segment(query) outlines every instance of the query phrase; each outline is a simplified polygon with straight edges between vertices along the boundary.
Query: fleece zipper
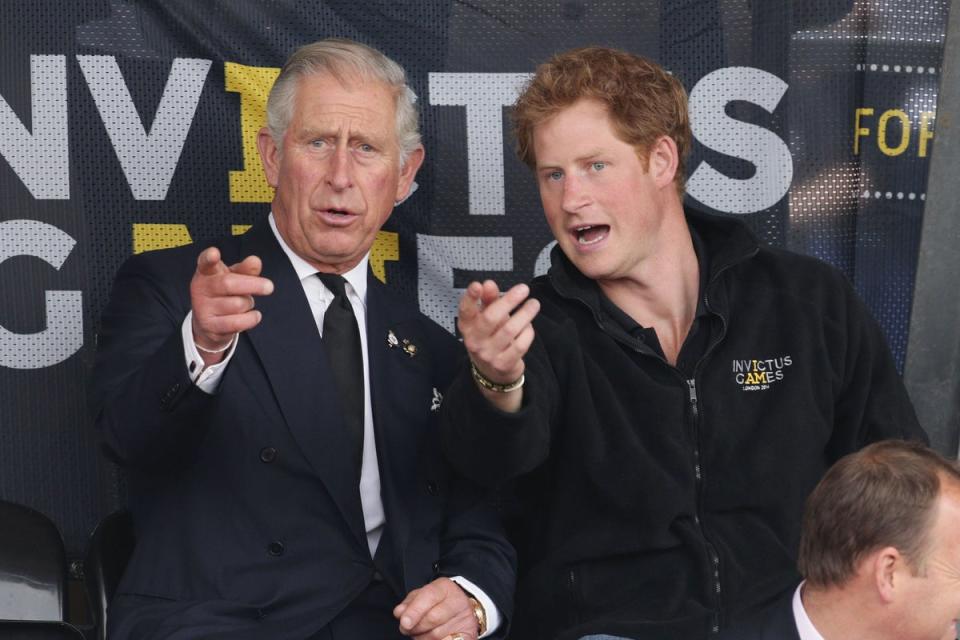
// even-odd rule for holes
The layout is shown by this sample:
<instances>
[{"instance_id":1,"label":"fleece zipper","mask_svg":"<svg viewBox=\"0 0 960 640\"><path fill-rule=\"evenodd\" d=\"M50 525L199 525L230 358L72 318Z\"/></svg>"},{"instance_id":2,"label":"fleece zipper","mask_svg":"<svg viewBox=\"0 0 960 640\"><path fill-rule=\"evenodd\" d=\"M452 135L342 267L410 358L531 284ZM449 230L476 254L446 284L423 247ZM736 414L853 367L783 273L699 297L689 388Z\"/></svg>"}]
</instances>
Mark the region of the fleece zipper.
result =
<instances>
[{"instance_id":1,"label":"fleece zipper","mask_svg":"<svg viewBox=\"0 0 960 640\"><path fill-rule=\"evenodd\" d=\"M687 390L687 409L684 413L690 417L691 435L695 491L694 518L710 562L707 568L714 604L711 616L711 634L719 633L721 625L722 600L721 571L719 554L703 524L703 485L704 471L700 446L701 400L696 381L699 373L711 354L727 335L727 323L725 317L710 306L709 292L722 274L735 265L752 258L760 251L755 245L749 252L717 269L708 280L704 294L704 304L707 310L719 318L721 327L717 338L709 343L704 353L694 366L693 377L688 380L678 368L672 365L643 342L634 339L623 331L610 330L600 312L583 297L574 292L562 292L550 277L552 287L561 297L580 303L588 309L599 329L617 342L638 353L654 358L672 370ZM575 576L572 571L570 575L570 587L574 586Z\"/></svg>"}]
</instances>

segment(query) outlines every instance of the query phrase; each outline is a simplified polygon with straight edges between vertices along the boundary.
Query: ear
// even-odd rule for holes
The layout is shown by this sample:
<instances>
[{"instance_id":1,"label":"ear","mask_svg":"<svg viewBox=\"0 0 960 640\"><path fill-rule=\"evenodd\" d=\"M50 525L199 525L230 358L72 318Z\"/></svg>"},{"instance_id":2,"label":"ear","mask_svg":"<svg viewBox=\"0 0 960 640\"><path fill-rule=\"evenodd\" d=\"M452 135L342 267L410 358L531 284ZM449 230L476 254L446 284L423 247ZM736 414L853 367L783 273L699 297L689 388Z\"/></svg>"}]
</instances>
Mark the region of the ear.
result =
<instances>
[{"instance_id":1,"label":"ear","mask_svg":"<svg viewBox=\"0 0 960 640\"><path fill-rule=\"evenodd\" d=\"M408 194L416 174L424 161L425 155L425 150L423 146L418 144L417 146L408 156L400 171L395 200L397 202L403 200Z\"/></svg>"},{"instance_id":2,"label":"ear","mask_svg":"<svg viewBox=\"0 0 960 640\"><path fill-rule=\"evenodd\" d=\"M257 143L262 164L267 181L270 186L276 188L278 184L280 157L280 150L277 146L268 128L264 127L258 132Z\"/></svg>"},{"instance_id":3,"label":"ear","mask_svg":"<svg viewBox=\"0 0 960 640\"><path fill-rule=\"evenodd\" d=\"M895 600L898 590L902 590L902 583L906 576L902 573L909 570L904 558L895 547L885 547L869 555L864 562L872 573L873 581L879 597L885 603L890 603Z\"/></svg>"},{"instance_id":4,"label":"ear","mask_svg":"<svg viewBox=\"0 0 960 640\"><path fill-rule=\"evenodd\" d=\"M675 141L667 135L661 135L650 147L647 161L649 173L659 188L672 187L679 165L679 154Z\"/></svg>"}]
</instances>

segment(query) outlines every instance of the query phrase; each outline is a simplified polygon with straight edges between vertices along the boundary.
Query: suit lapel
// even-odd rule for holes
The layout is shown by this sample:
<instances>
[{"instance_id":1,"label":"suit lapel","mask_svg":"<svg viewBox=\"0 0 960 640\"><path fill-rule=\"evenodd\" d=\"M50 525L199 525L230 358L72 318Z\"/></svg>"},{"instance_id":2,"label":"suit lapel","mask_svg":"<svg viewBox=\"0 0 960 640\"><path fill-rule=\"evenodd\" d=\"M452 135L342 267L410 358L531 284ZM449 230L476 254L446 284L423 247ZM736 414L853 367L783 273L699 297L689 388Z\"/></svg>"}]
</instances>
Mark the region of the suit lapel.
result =
<instances>
[{"instance_id":1,"label":"suit lapel","mask_svg":"<svg viewBox=\"0 0 960 640\"><path fill-rule=\"evenodd\" d=\"M399 341L409 337L403 329L410 327L410 321L419 317L417 310L389 292L383 284L369 274L367 301L367 338L372 402L381 482L381 492L394 546L399 551L405 548L409 533L412 505L416 504L415 496L418 476L418 452L422 435L415 430L425 422L424 416L429 410L431 399L422 377L412 375L417 363L398 346L388 346L388 335L391 331ZM428 345L414 343L421 351ZM416 358L429 357L424 353Z\"/></svg>"},{"instance_id":2,"label":"suit lapel","mask_svg":"<svg viewBox=\"0 0 960 640\"><path fill-rule=\"evenodd\" d=\"M770 618L770 623L766 629L764 635L764 640L800 640L797 624L793 611L793 596L794 590L789 590L786 594L779 599L772 610L772 614Z\"/></svg>"},{"instance_id":3,"label":"suit lapel","mask_svg":"<svg viewBox=\"0 0 960 640\"><path fill-rule=\"evenodd\" d=\"M285 421L308 461L322 480L357 539L365 544L365 533L356 472L352 463L354 456L348 438L342 436L346 431L334 384L334 378L322 350L321 339L301 284L289 260L277 242L267 222L257 225L243 236L241 249L244 255L258 255L263 263L263 275L274 282L274 293L256 299L256 306L262 313L262 323L246 333L262 365Z\"/></svg>"}]
</instances>

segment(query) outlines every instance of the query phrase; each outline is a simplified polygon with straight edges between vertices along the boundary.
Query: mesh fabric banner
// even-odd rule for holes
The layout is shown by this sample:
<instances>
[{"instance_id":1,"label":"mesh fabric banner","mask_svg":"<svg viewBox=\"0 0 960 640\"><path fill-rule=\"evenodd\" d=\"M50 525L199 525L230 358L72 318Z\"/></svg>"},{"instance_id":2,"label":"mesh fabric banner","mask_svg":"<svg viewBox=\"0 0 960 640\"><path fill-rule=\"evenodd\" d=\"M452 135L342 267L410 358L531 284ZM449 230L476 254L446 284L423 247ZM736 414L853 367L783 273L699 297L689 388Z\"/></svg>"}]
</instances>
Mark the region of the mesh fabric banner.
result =
<instances>
[{"instance_id":1,"label":"mesh fabric banner","mask_svg":"<svg viewBox=\"0 0 960 640\"><path fill-rule=\"evenodd\" d=\"M267 211L271 196L256 155L255 134L263 121L265 96L283 60L297 46L326 36L345 36L377 47L406 67L420 102L427 159L414 194L398 207L374 246L372 265L380 278L418 301L423 311L452 331L456 301L468 280L482 274L509 286L544 271L552 238L541 214L534 178L513 153L506 118L519 86L538 63L556 51L587 44L606 44L654 57L680 78L690 93L696 143L689 165L689 201L716 213L741 217L768 242L821 257L847 272L885 329L898 364L904 359L928 165L935 132L935 107L949 0L664 0L660 2L352 1L105 0L73 2L5 1L0 6L0 446L0 497L32 505L57 519L73 555L81 551L91 526L120 502L114 472L97 453L87 411L86 388L100 314L117 266L132 253L240 232Z\"/></svg>"}]
</instances>

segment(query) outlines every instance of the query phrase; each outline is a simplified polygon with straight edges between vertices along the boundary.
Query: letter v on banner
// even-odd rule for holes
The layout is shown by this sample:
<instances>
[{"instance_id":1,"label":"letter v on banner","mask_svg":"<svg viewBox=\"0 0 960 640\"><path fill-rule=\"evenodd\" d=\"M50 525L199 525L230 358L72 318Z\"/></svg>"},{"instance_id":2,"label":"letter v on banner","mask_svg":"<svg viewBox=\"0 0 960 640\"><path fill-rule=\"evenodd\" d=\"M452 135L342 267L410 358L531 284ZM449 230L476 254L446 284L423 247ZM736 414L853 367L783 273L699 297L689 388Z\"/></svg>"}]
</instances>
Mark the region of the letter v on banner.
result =
<instances>
[{"instance_id":1,"label":"letter v on banner","mask_svg":"<svg viewBox=\"0 0 960 640\"><path fill-rule=\"evenodd\" d=\"M149 133L145 129L114 56L77 56L78 61L133 195L136 200L163 200L168 190L196 111L206 78L212 64L211 60L175 58Z\"/></svg>"}]
</instances>

